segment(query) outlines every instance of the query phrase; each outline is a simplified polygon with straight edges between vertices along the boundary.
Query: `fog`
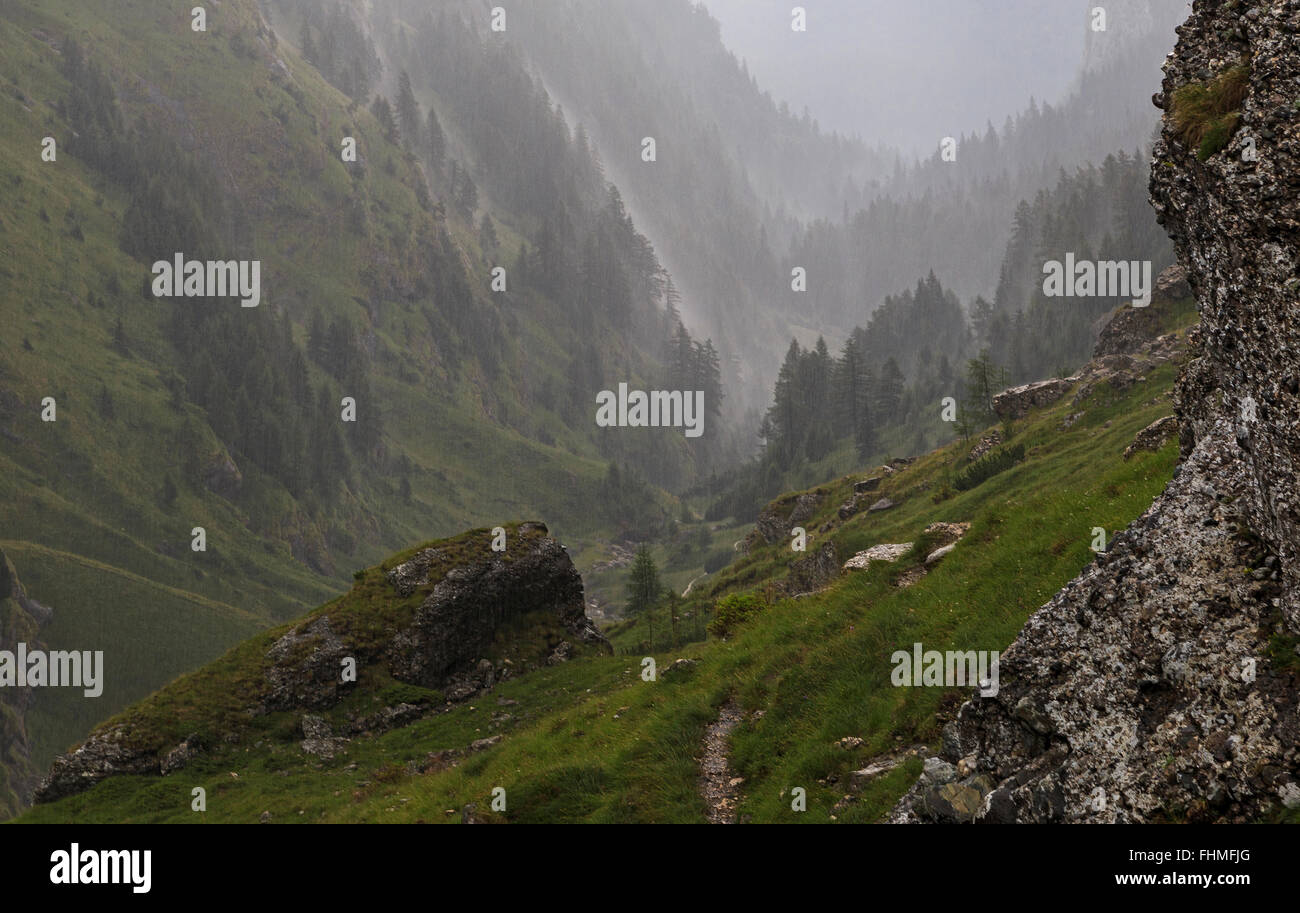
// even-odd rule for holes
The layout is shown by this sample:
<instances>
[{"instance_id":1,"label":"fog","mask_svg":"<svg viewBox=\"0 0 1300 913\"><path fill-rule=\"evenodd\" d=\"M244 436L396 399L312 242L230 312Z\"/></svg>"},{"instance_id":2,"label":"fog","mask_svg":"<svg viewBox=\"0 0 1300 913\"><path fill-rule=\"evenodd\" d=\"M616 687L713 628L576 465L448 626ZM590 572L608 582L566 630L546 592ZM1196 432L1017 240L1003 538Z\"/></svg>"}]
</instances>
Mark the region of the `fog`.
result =
<instances>
[{"instance_id":1,"label":"fog","mask_svg":"<svg viewBox=\"0 0 1300 913\"><path fill-rule=\"evenodd\" d=\"M1094 0L915 0L902 4L880 0L819 0L803 4L807 14L807 33L795 33L791 27L791 3L786 0L702 0L721 24L724 43L749 66L761 86L800 114L806 107L823 128L851 134L914 154L929 154L940 138L997 126L1026 107L1031 97L1054 104L1066 96L1083 68L1105 54L1105 44L1121 44L1156 20L1171 23L1188 4L1179 0L1132 0L1100 4ZM1093 34L1091 11L1100 5L1107 10L1107 32Z\"/></svg>"}]
</instances>

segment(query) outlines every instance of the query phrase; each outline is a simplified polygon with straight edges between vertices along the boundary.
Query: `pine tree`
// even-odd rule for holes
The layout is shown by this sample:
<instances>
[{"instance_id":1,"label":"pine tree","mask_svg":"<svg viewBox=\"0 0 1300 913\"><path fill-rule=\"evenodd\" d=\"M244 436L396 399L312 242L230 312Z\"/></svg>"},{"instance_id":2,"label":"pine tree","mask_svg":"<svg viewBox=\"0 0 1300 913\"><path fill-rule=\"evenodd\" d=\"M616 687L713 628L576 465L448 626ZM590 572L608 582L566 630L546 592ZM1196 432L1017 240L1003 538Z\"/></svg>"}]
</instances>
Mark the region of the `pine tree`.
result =
<instances>
[{"instance_id":1,"label":"pine tree","mask_svg":"<svg viewBox=\"0 0 1300 913\"><path fill-rule=\"evenodd\" d=\"M116 320L114 327L112 339L112 343L114 350L124 357L129 357L130 353L129 342L122 319L120 315Z\"/></svg>"},{"instance_id":2,"label":"pine tree","mask_svg":"<svg viewBox=\"0 0 1300 913\"><path fill-rule=\"evenodd\" d=\"M657 567L647 547L642 545L638 550L632 564L628 581L626 587L628 600L627 611L630 616L651 610L660 597L661 585Z\"/></svg>"},{"instance_id":3,"label":"pine tree","mask_svg":"<svg viewBox=\"0 0 1300 913\"><path fill-rule=\"evenodd\" d=\"M480 223L480 244L484 253L495 252L499 246L499 242L493 221L488 213L485 212Z\"/></svg>"},{"instance_id":4,"label":"pine tree","mask_svg":"<svg viewBox=\"0 0 1300 913\"><path fill-rule=\"evenodd\" d=\"M422 119L418 103L414 95L409 75L403 69L400 74L396 110L402 137L408 148L418 149L421 143L422 129Z\"/></svg>"},{"instance_id":5,"label":"pine tree","mask_svg":"<svg viewBox=\"0 0 1300 913\"><path fill-rule=\"evenodd\" d=\"M886 362L881 372L876 388L876 404L880 416L885 422L896 423L900 418L899 411L905 384L905 379L896 360L892 355Z\"/></svg>"},{"instance_id":6,"label":"pine tree","mask_svg":"<svg viewBox=\"0 0 1300 913\"><path fill-rule=\"evenodd\" d=\"M387 140L395 144L400 143L400 129L390 103L384 96L378 94L371 105L371 111L378 121L382 132Z\"/></svg>"},{"instance_id":7,"label":"pine tree","mask_svg":"<svg viewBox=\"0 0 1300 913\"><path fill-rule=\"evenodd\" d=\"M435 169L441 168L444 162L446 152L445 137L435 111L431 106L427 116L425 128L425 138L430 160Z\"/></svg>"}]
</instances>

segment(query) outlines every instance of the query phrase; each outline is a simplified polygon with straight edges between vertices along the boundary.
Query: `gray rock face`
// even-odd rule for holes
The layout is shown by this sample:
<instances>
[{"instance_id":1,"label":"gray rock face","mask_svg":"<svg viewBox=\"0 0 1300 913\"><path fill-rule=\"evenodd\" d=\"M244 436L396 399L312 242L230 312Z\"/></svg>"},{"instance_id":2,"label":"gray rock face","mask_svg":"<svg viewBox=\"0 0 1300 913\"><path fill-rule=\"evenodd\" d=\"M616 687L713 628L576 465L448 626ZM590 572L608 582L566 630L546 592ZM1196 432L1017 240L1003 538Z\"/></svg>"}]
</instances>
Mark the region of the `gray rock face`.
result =
<instances>
[{"instance_id":1,"label":"gray rock face","mask_svg":"<svg viewBox=\"0 0 1300 913\"><path fill-rule=\"evenodd\" d=\"M1240 517L1231 504L1248 486L1234 439L1224 430L1197 450L1156 504L1082 574L1033 617L1001 659L998 696L966 702L944 739L943 757L954 763L974 753L977 775L991 779L973 819L1022 822L1087 821L1140 822L1173 818L1212 821L1256 817L1300 778L1296 746L1300 733L1293 676L1270 668L1265 659L1280 582L1254 579L1240 569L1264 564L1267 555L1252 539L1238 536ZM895 810L895 820L954 820L950 809L971 794L939 797L920 783Z\"/></svg>"},{"instance_id":2,"label":"gray rock face","mask_svg":"<svg viewBox=\"0 0 1300 913\"><path fill-rule=\"evenodd\" d=\"M1285 588L1283 609L1293 630L1300 628L1296 591L1300 578L1300 496L1295 482L1300 465L1300 333L1295 317L1300 295L1300 111L1294 106L1300 62L1295 33L1300 24L1300 3L1253 0L1231 11L1200 2L1182 32L1178 53L1167 64L1163 95L1168 109L1176 88L1235 63L1246 53L1251 54L1250 90L1242 111L1242 125L1226 149L1201 163L1193 149L1185 149L1167 125L1157 149L1151 189L1157 214L1173 238L1198 298L1203 318L1197 357L1181 382L1175 404L1180 419L1184 452L1189 452L1221 422L1228 422L1240 444L1249 479L1247 509L1251 528L1268 541L1281 559ZM1255 143L1255 161L1242 160L1248 139Z\"/></svg>"},{"instance_id":3,"label":"gray rock face","mask_svg":"<svg viewBox=\"0 0 1300 913\"><path fill-rule=\"evenodd\" d=\"M237 496L242 487L242 474L234 462L229 457L222 454L216 454L202 470L202 483L211 491L220 496L229 500Z\"/></svg>"},{"instance_id":4,"label":"gray rock face","mask_svg":"<svg viewBox=\"0 0 1300 913\"><path fill-rule=\"evenodd\" d=\"M412 624L394 634L383 653L392 675L400 681L436 688L443 687L449 676L467 666L473 666L487 652L497 628L509 619L540 610L554 613L561 625L578 641L609 650L608 642L585 614L582 580L564 548L553 538L532 539L525 553L506 561L499 559L460 565L446 574L416 611ZM405 582L421 573L408 567L428 560L421 554L390 572L390 580L401 593Z\"/></svg>"},{"instance_id":5,"label":"gray rock face","mask_svg":"<svg viewBox=\"0 0 1300 913\"><path fill-rule=\"evenodd\" d=\"M790 531L795 527L805 525L813 516L822 499L822 495L816 492L803 494L794 499L788 498L774 503L764 510L756 520L756 529L766 543L770 545L789 541Z\"/></svg>"},{"instance_id":6,"label":"gray rock face","mask_svg":"<svg viewBox=\"0 0 1300 913\"><path fill-rule=\"evenodd\" d=\"M1293 105L1300 68L1300 0L1253 0L1231 5L1196 0L1157 100L1168 108L1178 87L1209 78L1251 53L1252 73L1240 130L1224 150L1201 162L1166 123L1152 168L1153 204L1174 241L1200 305L1203 323L1175 395L1184 461L1165 493L1080 576L1033 616L1001 660L999 694L966 702L944 735L944 757L978 773L936 791L920 783L895 808L894 821L1248 821L1300 795L1300 681L1268 660L1271 636L1297 633L1300 513L1295 481L1300 463L1300 327L1294 319L1300 287L1300 113ZM1241 159L1247 136L1257 144L1257 161Z\"/></svg>"},{"instance_id":7,"label":"gray rock face","mask_svg":"<svg viewBox=\"0 0 1300 913\"><path fill-rule=\"evenodd\" d=\"M839 576L841 569L836 549L833 543L826 542L819 550L808 556L792 563L788 576L782 583L782 589L785 594L792 596L804 595L822 589Z\"/></svg>"},{"instance_id":8,"label":"gray rock face","mask_svg":"<svg viewBox=\"0 0 1300 913\"><path fill-rule=\"evenodd\" d=\"M1137 355L1160 335L1162 324L1162 304L1178 301L1192 296L1185 269L1176 264L1163 271L1157 279L1150 307L1141 308L1125 305L1112 314L1099 334L1093 357L1098 358L1109 355Z\"/></svg>"}]
</instances>

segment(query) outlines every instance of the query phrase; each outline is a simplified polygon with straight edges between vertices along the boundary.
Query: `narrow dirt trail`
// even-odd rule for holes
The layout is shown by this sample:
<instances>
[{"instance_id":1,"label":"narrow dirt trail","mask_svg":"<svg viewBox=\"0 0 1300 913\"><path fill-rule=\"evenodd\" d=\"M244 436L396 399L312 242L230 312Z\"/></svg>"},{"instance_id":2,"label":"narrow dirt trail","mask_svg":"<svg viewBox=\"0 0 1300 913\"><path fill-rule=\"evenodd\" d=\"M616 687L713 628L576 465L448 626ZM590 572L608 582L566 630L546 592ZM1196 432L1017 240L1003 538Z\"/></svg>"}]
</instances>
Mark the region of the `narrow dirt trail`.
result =
<instances>
[{"instance_id":1,"label":"narrow dirt trail","mask_svg":"<svg viewBox=\"0 0 1300 913\"><path fill-rule=\"evenodd\" d=\"M708 727L703 744L704 752L701 764L700 792L708 807L707 817L710 824L736 824L735 806L738 798L737 782L730 772L727 758L728 736L742 718L742 711L734 700L729 700L721 707L717 720Z\"/></svg>"},{"instance_id":2,"label":"narrow dirt trail","mask_svg":"<svg viewBox=\"0 0 1300 913\"><path fill-rule=\"evenodd\" d=\"M682 598L688 597L696 583L708 576L707 572L700 575L690 581L682 594Z\"/></svg>"}]
</instances>

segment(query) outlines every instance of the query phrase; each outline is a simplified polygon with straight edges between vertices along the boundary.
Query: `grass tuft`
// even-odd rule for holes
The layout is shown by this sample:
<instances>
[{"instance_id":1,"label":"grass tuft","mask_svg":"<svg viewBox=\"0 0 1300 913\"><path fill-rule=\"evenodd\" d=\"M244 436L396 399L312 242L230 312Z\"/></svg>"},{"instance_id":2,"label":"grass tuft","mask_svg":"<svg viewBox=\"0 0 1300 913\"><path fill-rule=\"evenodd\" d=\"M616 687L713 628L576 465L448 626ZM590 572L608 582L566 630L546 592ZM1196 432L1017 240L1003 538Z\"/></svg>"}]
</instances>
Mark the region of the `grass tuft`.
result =
<instances>
[{"instance_id":1,"label":"grass tuft","mask_svg":"<svg viewBox=\"0 0 1300 913\"><path fill-rule=\"evenodd\" d=\"M1170 113L1176 135L1184 145L1197 147L1199 160L1205 161L1226 147L1241 121L1241 109L1249 91L1250 65L1248 60L1244 60L1208 81L1188 84L1175 91Z\"/></svg>"}]
</instances>

